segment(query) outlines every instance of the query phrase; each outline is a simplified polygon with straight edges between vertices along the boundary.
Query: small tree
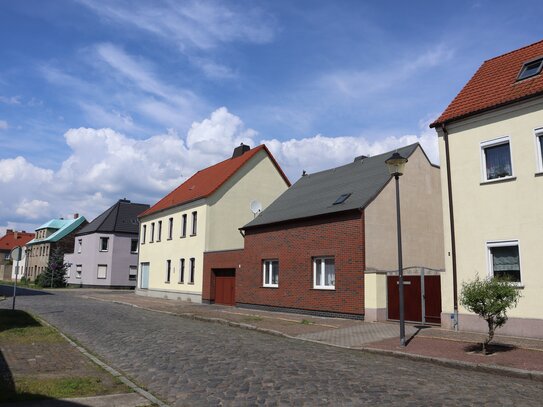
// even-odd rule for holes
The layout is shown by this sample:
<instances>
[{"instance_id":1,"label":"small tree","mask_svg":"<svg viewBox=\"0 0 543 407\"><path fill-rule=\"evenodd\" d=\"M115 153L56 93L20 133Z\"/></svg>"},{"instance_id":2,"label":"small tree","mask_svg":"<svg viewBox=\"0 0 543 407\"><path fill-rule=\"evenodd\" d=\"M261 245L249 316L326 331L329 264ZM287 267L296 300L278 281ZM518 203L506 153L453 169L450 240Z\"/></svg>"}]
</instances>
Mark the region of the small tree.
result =
<instances>
[{"instance_id":1,"label":"small tree","mask_svg":"<svg viewBox=\"0 0 543 407\"><path fill-rule=\"evenodd\" d=\"M506 311L516 306L521 295L520 291L507 280L496 278L481 279L477 276L472 282L464 282L462 286L460 302L466 309L477 314L487 322L488 328L488 336L482 344L482 352L487 355L487 346L492 341L496 329L504 325L508 318Z\"/></svg>"},{"instance_id":2,"label":"small tree","mask_svg":"<svg viewBox=\"0 0 543 407\"><path fill-rule=\"evenodd\" d=\"M60 248L57 247L52 253L50 257L48 265L44 271L36 279L36 284L41 287L48 288L48 287L53 288L65 287L67 285L66 280L66 273L68 266L64 261L64 256Z\"/></svg>"}]
</instances>

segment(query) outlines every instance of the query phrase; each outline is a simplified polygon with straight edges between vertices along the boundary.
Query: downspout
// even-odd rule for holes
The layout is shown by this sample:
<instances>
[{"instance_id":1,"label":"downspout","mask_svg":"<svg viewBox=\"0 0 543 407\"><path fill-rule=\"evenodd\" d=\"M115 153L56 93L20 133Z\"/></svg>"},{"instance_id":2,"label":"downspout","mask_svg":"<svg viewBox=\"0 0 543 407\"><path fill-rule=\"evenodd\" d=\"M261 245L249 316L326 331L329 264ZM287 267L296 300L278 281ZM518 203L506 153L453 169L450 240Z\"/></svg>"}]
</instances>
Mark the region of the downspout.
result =
<instances>
[{"instance_id":1,"label":"downspout","mask_svg":"<svg viewBox=\"0 0 543 407\"><path fill-rule=\"evenodd\" d=\"M445 151L446 160L447 178L448 199L450 228L451 232L451 251L452 263L453 285L453 301L454 311L452 317L454 330L458 332L458 297L457 274L456 251L454 216L452 190L450 163L449 135L444 123L441 126L444 135Z\"/></svg>"}]
</instances>

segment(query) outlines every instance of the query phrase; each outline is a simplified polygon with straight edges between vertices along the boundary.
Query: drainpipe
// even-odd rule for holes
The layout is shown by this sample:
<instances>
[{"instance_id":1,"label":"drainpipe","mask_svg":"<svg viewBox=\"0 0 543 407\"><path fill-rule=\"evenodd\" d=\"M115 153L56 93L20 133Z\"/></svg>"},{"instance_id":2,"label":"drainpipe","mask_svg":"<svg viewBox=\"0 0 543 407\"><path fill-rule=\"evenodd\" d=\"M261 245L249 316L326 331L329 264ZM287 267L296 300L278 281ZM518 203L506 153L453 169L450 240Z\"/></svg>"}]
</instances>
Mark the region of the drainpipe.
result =
<instances>
[{"instance_id":1,"label":"drainpipe","mask_svg":"<svg viewBox=\"0 0 543 407\"><path fill-rule=\"evenodd\" d=\"M448 199L451 236L451 251L452 263L453 285L453 301L454 311L452 317L454 330L458 332L458 296L457 275L456 252L454 217L451 175L450 162L449 135L445 125L445 124L440 125L444 135L446 161L447 179Z\"/></svg>"}]
</instances>

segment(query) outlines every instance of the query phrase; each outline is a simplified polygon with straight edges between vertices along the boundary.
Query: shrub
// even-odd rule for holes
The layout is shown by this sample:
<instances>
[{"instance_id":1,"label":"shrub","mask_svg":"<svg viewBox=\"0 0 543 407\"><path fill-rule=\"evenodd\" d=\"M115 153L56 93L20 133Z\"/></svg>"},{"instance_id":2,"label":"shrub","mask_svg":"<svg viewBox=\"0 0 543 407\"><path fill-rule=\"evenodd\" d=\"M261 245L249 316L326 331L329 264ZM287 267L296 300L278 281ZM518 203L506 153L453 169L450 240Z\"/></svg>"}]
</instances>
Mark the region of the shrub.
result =
<instances>
[{"instance_id":1,"label":"shrub","mask_svg":"<svg viewBox=\"0 0 543 407\"><path fill-rule=\"evenodd\" d=\"M508 281L500 278L493 278L481 279L477 276L472 282L463 282L461 292L460 303L468 310L478 315L486 321L488 326L488 335L486 339L482 344L483 353L487 354L487 346L492 341L496 329L504 325L508 318L506 313L508 309L516 306L521 296L520 291Z\"/></svg>"},{"instance_id":2,"label":"shrub","mask_svg":"<svg viewBox=\"0 0 543 407\"><path fill-rule=\"evenodd\" d=\"M56 248L51 255L49 261L48 265L44 271L44 272L37 276L35 283L39 286L45 288L49 287L51 288L66 287L66 273L68 266L64 261L64 256L60 248Z\"/></svg>"}]
</instances>

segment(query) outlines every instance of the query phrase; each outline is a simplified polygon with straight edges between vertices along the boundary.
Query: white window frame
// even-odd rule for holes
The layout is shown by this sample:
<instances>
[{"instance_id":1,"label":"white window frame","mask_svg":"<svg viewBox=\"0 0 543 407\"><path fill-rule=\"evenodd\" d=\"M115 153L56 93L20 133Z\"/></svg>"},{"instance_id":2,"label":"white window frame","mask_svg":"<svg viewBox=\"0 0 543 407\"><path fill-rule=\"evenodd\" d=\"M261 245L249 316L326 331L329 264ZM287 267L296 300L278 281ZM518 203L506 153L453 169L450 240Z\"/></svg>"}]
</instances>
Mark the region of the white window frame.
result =
<instances>
[{"instance_id":1,"label":"white window frame","mask_svg":"<svg viewBox=\"0 0 543 407\"><path fill-rule=\"evenodd\" d=\"M523 271L519 240L517 239L512 240L500 240L488 241L486 242L487 258L487 273L490 278L494 278L493 264L493 260L492 255L491 248L498 247L504 247L517 246L519 254L520 281L521 282L512 282L509 284L522 287L523 286L522 269Z\"/></svg>"},{"instance_id":2,"label":"white window frame","mask_svg":"<svg viewBox=\"0 0 543 407\"><path fill-rule=\"evenodd\" d=\"M198 215L197 211L193 211L191 215L192 224L191 227L191 236L196 236L197 234Z\"/></svg>"},{"instance_id":3,"label":"white window frame","mask_svg":"<svg viewBox=\"0 0 543 407\"><path fill-rule=\"evenodd\" d=\"M165 279L165 283L170 283L171 281L172 269L171 264L171 260L167 259L169 260L166 260Z\"/></svg>"},{"instance_id":4,"label":"white window frame","mask_svg":"<svg viewBox=\"0 0 543 407\"><path fill-rule=\"evenodd\" d=\"M138 267L134 265L130 265L129 268L129 281L137 281ZM132 270L136 271L134 272L136 273L131 273Z\"/></svg>"},{"instance_id":5,"label":"white window frame","mask_svg":"<svg viewBox=\"0 0 543 407\"><path fill-rule=\"evenodd\" d=\"M188 220L188 218L187 214L183 214L182 217L181 234L180 238L185 238L186 236Z\"/></svg>"},{"instance_id":6,"label":"white window frame","mask_svg":"<svg viewBox=\"0 0 543 407\"><path fill-rule=\"evenodd\" d=\"M78 247L77 252L78 254L82 253L82 240L80 237L78 240Z\"/></svg>"},{"instance_id":7,"label":"white window frame","mask_svg":"<svg viewBox=\"0 0 543 407\"><path fill-rule=\"evenodd\" d=\"M147 225L142 225L142 239L141 244L145 244L146 238Z\"/></svg>"},{"instance_id":8,"label":"white window frame","mask_svg":"<svg viewBox=\"0 0 543 407\"><path fill-rule=\"evenodd\" d=\"M151 222L151 234L149 242L151 243L154 242L155 222Z\"/></svg>"},{"instance_id":9,"label":"white window frame","mask_svg":"<svg viewBox=\"0 0 543 407\"><path fill-rule=\"evenodd\" d=\"M173 230L174 218L172 217L171 216L168 220L168 236L167 240L172 240L173 234Z\"/></svg>"},{"instance_id":10,"label":"white window frame","mask_svg":"<svg viewBox=\"0 0 543 407\"><path fill-rule=\"evenodd\" d=\"M100 239L100 243L99 251L102 252L108 252L109 250L109 237L104 237L102 236L98 239ZM105 239L106 243L106 249L103 249L102 247L102 243Z\"/></svg>"},{"instance_id":11,"label":"white window frame","mask_svg":"<svg viewBox=\"0 0 543 407\"><path fill-rule=\"evenodd\" d=\"M515 178L514 166L513 159L513 154L510 136L505 136L494 139L485 141L480 143L481 166L481 174L482 178L481 183L489 183L501 181ZM511 175L504 177L492 179L488 179L486 167L486 160L485 149L491 147L498 146L498 145L508 144L510 153Z\"/></svg>"},{"instance_id":12,"label":"white window frame","mask_svg":"<svg viewBox=\"0 0 543 407\"><path fill-rule=\"evenodd\" d=\"M279 260L277 259L267 259L262 261L263 284L263 287L267 287L278 288L279 284ZM273 263L276 262L277 264L278 269L277 284L272 283L272 277ZM266 281L266 268L270 266L270 271L269 275L270 277L270 281Z\"/></svg>"},{"instance_id":13,"label":"white window frame","mask_svg":"<svg viewBox=\"0 0 543 407\"><path fill-rule=\"evenodd\" d=\"M313 288L323 290L335 290L336 275L335 258L334 256L321 256L312 258L313 276ZM334 260L334 284L329 286L324 284L325 280L325 260L330 259ZM321 264L322 268L321 271L321 277L322 281L317 283L317 260L321 260Z\"/></svg>"},{"instance_id":14,"label":"white window frame","mask_svg":"<svg viewBox=\"0 0 543 407\"><path fill-rule=\"evenodd\" d=\"M161 241L162 227L162 220L160 220L159 222L158 220L157 231L157 237L156 241L159 242Z\"/></svg>"},{"instance_id":15,"label":"white window frame","mask_svg":"<svg viewBox=\"0 0 543 407\"><path fill-rule=\"evenodd\" d=\"M536 150L537 173L543 173L543 153L542 148L540 143L540 139L543 139L543 127L542 127L534 129L535 138Z\"/></svg>"},{"instance_id":16,"label":"white window frame","mask_svg":"<svg viewBox=\"0 0 543 407\"><path fill-rule=\"evenodd\" d=\"M180 284L184 284L185 282L185 272L186 260L183 258L181 258L179 264L180 265L179 270L179 278L178 283Z\"/></svg>"},{"instance_id":17,"label":"white window frame","mask_svg":"<svg viewBox=\"0 0 543 407\"><path fill-rule=\"evenodd\" d=\"M189 261L189 279L188 284L194 284L195 280L195 276L196 270L195 271L196 259L194 258L190 258Z\"/></svg>"},{"instance_id":18,"label":"white window frame","mask_svg":"<svg viewBox=\"0 0 543 407\"><path fill-rule=\"evenodd\" d=\"M97 267L97 279L107 279L107 264L98 264ZM105 273L103 277L100 276L100 271L101 267L104 271L105 269Z\"/></svg>"},{"instance_id":19,"label":"white window frame","mask_svg":"<svg viewBox=\"0 0 543 407\"><path fill-rule=\"evenodd\" d=\"M75 278L80 279L82 278L82 266L83 265L79 264L75 266Z\"/></svg>"}]
</instances>

